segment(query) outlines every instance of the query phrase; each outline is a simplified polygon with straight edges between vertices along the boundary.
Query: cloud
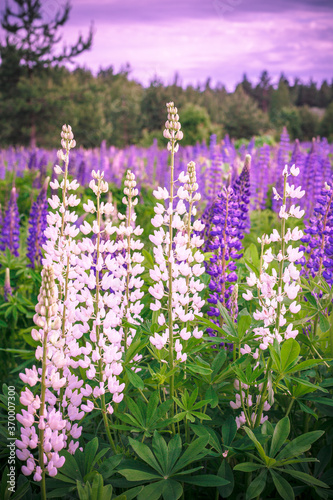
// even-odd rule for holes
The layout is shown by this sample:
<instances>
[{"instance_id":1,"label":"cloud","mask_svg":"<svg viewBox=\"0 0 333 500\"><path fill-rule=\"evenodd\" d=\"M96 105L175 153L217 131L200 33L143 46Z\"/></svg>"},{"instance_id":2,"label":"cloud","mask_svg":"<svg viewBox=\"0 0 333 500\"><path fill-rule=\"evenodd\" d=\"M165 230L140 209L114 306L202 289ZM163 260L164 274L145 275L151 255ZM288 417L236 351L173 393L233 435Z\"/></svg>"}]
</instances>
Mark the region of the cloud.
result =
<instances>
[{"instance_id":1,"label":"cloud","mask_svg":"<svg viewBox=\"0 0 333 500\"><path fill-rule=\"evenodd\" d=\"M81 57L80 61L96 71L100 66L105 67L113 65L117 70L128 61L133 69L133 77L147 85L156 73L166 82L171 82L175 71L179 72L184 84L202 82L210 76L215 83L219 81L226 84L231 89L245 71L251 79L257 79L262 70L267 69L276 79L282 71L291 77L299 76L307 81L311 76L319 80L332 77L333 57L333 42L332 38L333 18L319 9L314 11L305 9L297 11L284 11L273 16L268 12L249 13L234 19L214 17L203 20L195 18L182 19L174 16L154 23L131 21L126 23L112 24L106 15L103 22L96 23L96 33L93 50ZM69 24L66 30L66 37L73 36L76 31Z\"/></svg>"}]
</instances>

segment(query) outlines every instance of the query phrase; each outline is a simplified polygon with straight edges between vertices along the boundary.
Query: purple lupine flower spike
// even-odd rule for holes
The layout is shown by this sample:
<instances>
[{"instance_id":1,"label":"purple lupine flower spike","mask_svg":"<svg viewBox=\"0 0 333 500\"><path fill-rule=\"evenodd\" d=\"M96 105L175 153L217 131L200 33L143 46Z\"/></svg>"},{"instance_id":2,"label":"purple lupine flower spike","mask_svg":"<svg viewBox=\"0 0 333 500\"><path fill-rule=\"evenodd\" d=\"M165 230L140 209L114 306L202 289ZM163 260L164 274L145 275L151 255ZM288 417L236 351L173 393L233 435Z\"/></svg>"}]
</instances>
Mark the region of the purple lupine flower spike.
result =
<instances>
[{"instance_id":1,"label":"purple lupine flower spike","mask_svg":"<svg viewBox=\"0 0 333 500\"><path fill-rule=\"evenodd\" d=\"M214 323L219 324L220 318L220 313L217 306L218 302L230 309L230 300L233 288L233 284L237 281L237 276L236 272L237 267L234 261L243 255L239 252L242 248L240 237L242 230L239 229L239 203L232 187L227 188L223 188L213 208L214 215L212 220L213 226L210 233L213 241L207 246L213 254L207 267L206 272L211 276L211 280L209 284L210 294L208 301L211 305L208 314ZM214 335L213 329L206 329L210 335Z\"/></svg>"},{"instance_id":2,"label":"purple lupine flower spike","mask_svg":"<svg viewBox=\"0 0 333 500\"><path fill-rule=\"evenodd\" d=\"M16 187L14 186L11 191L11 195L5 215L3 223L2 233L0 239L0 251L5 251L7 247L16 258L20 255L18 251L19 247L20 217L17 204L17 198Z\"/></svg>"},{"instance_id":3,"label":"purple lupine flower spike","mask_svg":"<svg viewBox=\"0 0 333 500\"><path fill-rule=\"evenodd\" d=\"M42 247L46 240L44 233L47 226L47 216L48 212L47 191L49 178L46 178L37 199L32 205L29 218L29 233L27 241L27 256L30 261L29 267L33 268L37 265L42 265Z\"/></svg>"},{"instance_id":4,"label":"purple lupine flower spike","mask_svg":"<svg viewBox=\"0 0 333 500\"><path fill-rule=\"evenodd\" d=\"M238 228L244 232L250 232L250 222L249 211L250 193L251 195L250 186L250 176L251 156L247 154L245 160L245 164L241 173L239 177L233 183L232 187L236 196L238 200L240 214L239 217L240 224ZM241 231L240 234L241 237Z\"/></svg>"},{"instance_id":5,"label":"purple lupine flower spike","mask_svg":"<svg viewBox=\"0 0 333 500\"><path fill-rule=\"evenodd\" d=\"M322 189L321 194L318 198L317 203L314 209L314 216L310 218L306 225L304 232L305 234L301 241L308 245L300 246L300 250L304 250L304 255L298 263L302 264L302 274L309 278L311 277L322 276L330 286L333 284L333 182L331 181L326 183L326 187Z\"/></svg>"}]
</instances>

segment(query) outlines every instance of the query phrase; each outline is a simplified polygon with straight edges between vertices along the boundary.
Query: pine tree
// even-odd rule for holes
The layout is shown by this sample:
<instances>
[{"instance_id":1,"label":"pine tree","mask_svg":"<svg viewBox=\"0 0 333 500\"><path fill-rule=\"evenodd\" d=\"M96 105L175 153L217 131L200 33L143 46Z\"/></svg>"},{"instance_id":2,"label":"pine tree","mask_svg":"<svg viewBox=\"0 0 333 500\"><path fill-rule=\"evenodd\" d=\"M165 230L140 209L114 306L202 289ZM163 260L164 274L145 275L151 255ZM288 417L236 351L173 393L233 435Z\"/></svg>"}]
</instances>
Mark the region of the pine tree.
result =
<instances>
[{"instance_id":1,"label":"pine tree","mask_svg":"<svg viewBox=\"0 0 333 500\"><path fill-rule=\"evenodd\" d=\"M5 41L0 43L1 65L0 70L0 86L2 90L1 100L5 101L9 98L17 97L25 102L20 111L30 116L30 145L35 148L36 142L36 117L31 93L34 79L44 75L46 70L55 65L66 62L73 62L74 58L91 47L93 37L92 26L86 39L80 35L76 43L68 47L64 47L61 51L57 51L58 45L62 38L59 34L59 30L68 21L71 7L69 2L55 13L52 20L46 15L45 6L41 0L13 0L10 5L6 3L1 25L6 34ZM23 78L23 92L19 95L17 87ZM11 105L10 111L15 114L15 106ZM2 103L6 107L6 103Z\"/></svg>"}]
</instances>

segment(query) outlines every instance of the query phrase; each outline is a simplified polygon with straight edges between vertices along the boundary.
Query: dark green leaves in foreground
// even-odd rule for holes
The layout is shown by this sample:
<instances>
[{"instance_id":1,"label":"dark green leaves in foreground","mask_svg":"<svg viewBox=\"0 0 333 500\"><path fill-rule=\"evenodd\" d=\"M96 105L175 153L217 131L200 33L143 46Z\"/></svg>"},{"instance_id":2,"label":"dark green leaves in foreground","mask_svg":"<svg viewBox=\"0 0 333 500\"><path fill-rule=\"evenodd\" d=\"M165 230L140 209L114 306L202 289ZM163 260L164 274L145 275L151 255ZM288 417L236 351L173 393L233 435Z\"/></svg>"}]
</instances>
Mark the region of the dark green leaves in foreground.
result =
<instances>
[{"instance_id":1,"label":"dark green leaves in foreground","mask_svg":"<svg viewBox=\"0 0 333 500\"><path fill-rule=\"evenodd\" d=\"M143 488L137 496L138 500L157 500L162 497L165 500L176 500L180 498L183 492L183 488L182 483L206 487L217 487L226 485L229 482L223 478L211 474L199 475L191 475L204 467L198 466L187 469L185 469L195 462L198 462L210 452L206 447L208 443L209 437L200 437L192 442L184 451L179 435L174 436L167 444L163 437L155 431L152 440L152 448L129 437L129 443L141 461L129 460L125 462L126 466L117 471L129 481L133 482L133 485L140 484L151 483L143 487Z\"/></svg>"},{"instance_id":2,"label":"dark green leaves in foreground","mask_svg":"<svg viewBox=\"0 0 333 500\"><path fill-rule=\"evenodd\" d=\"M246 433L254 445L257 451L257 455L251 455L253 462L244 462L235 466L234 471L251 472L257 472L256 476L249 486L246 493L246 500L250 500L259 496L265 487L268 475L269 473L279 494L283 500L294 500L295 497L293 489L289 482L291 478L295 479L315 488L328 488L328 485L313 476L302 471L297 468L298 464L310 462L318 462L313 458L305 456L304 453L310 450L312 444L322 436L325 431L314 431L298 436L293 441L288 441L288 437L290 432L290 423L288 417L283 417L276 425L273 432L273 425L265 423L262 427L262 434L267 435L268 440L264 448L259 442L257 438L251 429L244 427ZM291 476L285 480L285 475Z\"/></svg>"}]
</instances>

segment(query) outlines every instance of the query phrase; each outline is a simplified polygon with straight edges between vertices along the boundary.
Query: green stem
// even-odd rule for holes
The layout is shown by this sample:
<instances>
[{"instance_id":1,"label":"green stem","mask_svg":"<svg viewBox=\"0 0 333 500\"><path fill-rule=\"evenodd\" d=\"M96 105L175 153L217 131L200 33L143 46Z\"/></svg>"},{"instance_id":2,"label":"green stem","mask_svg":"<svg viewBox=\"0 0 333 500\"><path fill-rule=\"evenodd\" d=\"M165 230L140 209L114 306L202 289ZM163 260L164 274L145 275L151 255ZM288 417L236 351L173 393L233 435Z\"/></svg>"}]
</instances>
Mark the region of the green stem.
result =
<instances>
[{"instance_id":1,"label":"green stem","mask_svg":"<svg viewBox=\"0 0 333 500\"><path fill-rule=\"evenodd\" d=\"M131 238L130 233L127 237L127 263L126 286L126 295L125 318L128 322L127 314L129 309L129 287L131 268L130 270L131 264L131 249L130 251ZM129 194L128 199L128 211L127 224L127 228L131 227L132 207L132 198ZM124 332L124 352L126 357L128 333L129 329L126 325ZM131 187L130 190L131 193Z\"/></svg>"},{"instance_id":2,"label":"green stem","mask_svg":"<svg viewBox=\"0 0 333 500\"><path fill-rule=\"evenodd\" d=\"M98 229L96 245L96 260L97 264L99 263L100 251L100 236L101 224L100 201L100 184L101 180L98 177L97 202L97 223ZM101 407L105 429L112 450L116 453L116 448L110 431L107 413L104 393L101 397ZM99 380L100 384L104 384L103 377L103 370L101 350L100 343L100 325L96 324L96 341L99 353L98 367L99 369ZM99 276L99 272L96 268L96 286L95 309L95 315L97 319L99 305L100 283Z\"/></svg>"},{"instance_id":3,"label":"green stem","mask_svg":"<svg viewBox=\"0 0 333 500\"><path fill-rule=\"evenodd\" d=\"M170 178L170 201L169 208L170 206L169 223L169 239L168 264L168 286L169 290L168 299L168 311L169 333L169 370L173 372L174 364L173 329L172 302L173 277L172 279L172 263L170 260L172 253L173 230L172 226L173 222L173 209L174 187L174 154L175 156L174 148L175 142L173 139L171 142L171 162L170 169L171 167ZM171 417L175 416L174 415L174 403L173 399L174 395L174 374L172 373L170 377L170 397L172 401L171 410Z\"/></svg>"},{"instance_id":4,"label":"green stem","mask_svg":"<svg viewBox=\"0 0 333 500\"><path fill-rule=\"evenodd\" d=\"M287 409L286 415L284 416L288 416L291 410L295 400L296 399L292 398Z\"/></svg>"},{"instance_id":5,"label":"green stem","mask_svg":"<svg viewBox=\"0 0 333 500\"><path fill-rule=\"evenodd\" d=\"M45 405L46 387L46 374L47 352L47 341L49 326L49 311L47 306L45 315L46 325L44 330L43 345L42 369L41 392L41 398L40 413L40 417L44 418ZM45 479L44 456L44 446L43 448L44 440L44 428L39 430L39 465L42 471L41 492L41 496L42 500L46 500L46 486Z\"/></svg>"}]
</instances>

